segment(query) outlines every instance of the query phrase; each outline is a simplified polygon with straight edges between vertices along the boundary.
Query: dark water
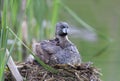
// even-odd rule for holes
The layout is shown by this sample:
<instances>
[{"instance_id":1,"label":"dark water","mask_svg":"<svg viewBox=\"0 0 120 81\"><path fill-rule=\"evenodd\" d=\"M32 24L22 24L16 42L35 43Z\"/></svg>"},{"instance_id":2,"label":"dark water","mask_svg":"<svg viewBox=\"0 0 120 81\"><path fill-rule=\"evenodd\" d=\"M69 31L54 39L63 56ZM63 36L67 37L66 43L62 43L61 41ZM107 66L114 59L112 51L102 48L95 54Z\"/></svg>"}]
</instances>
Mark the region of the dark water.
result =
<instances>
[{"instance_id":1,"label":"dark water","mask_svg":"<svg viewBox=\"0 0 120 81\"><path fill-rule=\"evenodd\" d=\"M94 62L94 65L100 68L103 75L103 76L100 77L104 80L102 81L120 81L120 69L119 71L120 65L120 42L119 44L120 38L120 4L119 6L120 0L64 0L65 4L69 6L73 11L87 23L90 25L95 29L111 39L112 41L110 44L109 41L104 39L105 38L101 37L96 33L91 32L83 27L79 23L69 16L68 16L69 18L66 16L65 20L72 24L74 26L72 30L72 37L70 34L70 39L76 44L82 56L83 61L90 61ZM63 15L66 14L68 13L63 13Z\"/></svg>"}]
</instances>

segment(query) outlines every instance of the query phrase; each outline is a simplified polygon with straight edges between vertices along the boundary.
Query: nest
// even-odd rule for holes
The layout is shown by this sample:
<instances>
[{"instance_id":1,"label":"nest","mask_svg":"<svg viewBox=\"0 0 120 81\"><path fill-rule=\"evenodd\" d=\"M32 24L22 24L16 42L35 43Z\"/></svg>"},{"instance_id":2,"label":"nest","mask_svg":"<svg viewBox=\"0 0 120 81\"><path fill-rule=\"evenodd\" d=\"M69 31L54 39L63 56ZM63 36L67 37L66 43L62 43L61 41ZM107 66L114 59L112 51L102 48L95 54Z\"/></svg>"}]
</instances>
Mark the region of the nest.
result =
<instances>
[{"instance_id":1,"label":"nest","mask_svg":"<svg viewBox=\"0 0 120 81\"><path fill-rule=\"evenodd\" d=\"M100 77L101 73L100 73L99 69L96 68L92 66L92 64L88 62L89 63L83 63L80 65L67 65L63 64L61 65L57 65L51 66L54 68L58 70L58 72L57 73L53 73L48 71L41 66L35 63L23 63L17 64L20 73L23 77L25 81L103 81L99 79L101 78ZM5 81L14 81L14 77L13 79L11 72L8 70L6 71L5 72Z\"/></svg>"}]
</instances>

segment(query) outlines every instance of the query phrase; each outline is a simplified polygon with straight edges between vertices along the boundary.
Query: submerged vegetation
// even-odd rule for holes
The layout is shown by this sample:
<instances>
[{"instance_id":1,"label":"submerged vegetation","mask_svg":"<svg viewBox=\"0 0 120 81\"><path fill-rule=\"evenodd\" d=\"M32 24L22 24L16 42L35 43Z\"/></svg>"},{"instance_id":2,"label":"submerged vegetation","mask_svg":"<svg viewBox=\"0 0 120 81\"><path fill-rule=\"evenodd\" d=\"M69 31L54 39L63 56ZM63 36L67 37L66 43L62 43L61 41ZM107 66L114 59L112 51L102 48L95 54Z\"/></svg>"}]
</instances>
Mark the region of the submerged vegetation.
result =
<instances>
[{"instance_id":1,"label":"submerged vegetation","mask_svg":"<svg viewBox=\"0 0 120 81\"><path fill-rule=\"evenodd\" d=\"M98 52L96 56L103 52L107 49L110 42L110 39L104 35L100 32L96 30L80 18L76 13L60 0L1 0L0 5L0 81L4 80L4 72L7 62L8 58L5 57L6 50L7 48L10 52L10 55L15 59L13 60L20 62L24 61L27 55L28 54L32 54L31 47L32 49L32 47L31 43L35 40L41 40L51 38L54 36L55 25L58 21L61 15L60 14L62 10L64 11L73 18L73 20L77 22L81 25L88 30L92 32L94 32L99 35L98 36L107 41L106 45L99 51ZM40 64L46 67L46 69L53 69L48 66L44 65L45 64L41 61L38 62L42 63ZM37 57L36 58L37 60Z\"/></svg>"}]
</instances>

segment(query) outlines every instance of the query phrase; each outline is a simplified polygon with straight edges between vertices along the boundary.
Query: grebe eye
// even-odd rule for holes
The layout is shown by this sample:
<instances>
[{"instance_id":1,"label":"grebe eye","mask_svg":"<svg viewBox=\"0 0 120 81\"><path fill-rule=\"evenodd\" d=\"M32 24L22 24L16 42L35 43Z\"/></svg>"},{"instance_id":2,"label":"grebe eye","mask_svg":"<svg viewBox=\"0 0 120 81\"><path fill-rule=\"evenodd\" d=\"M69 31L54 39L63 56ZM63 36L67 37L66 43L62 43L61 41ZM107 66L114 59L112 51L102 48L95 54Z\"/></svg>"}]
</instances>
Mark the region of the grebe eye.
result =
<instances>
[{"instance_id":1,"label":"grebe eye","mask_svg":"<svg viewBox=\"0 0 120 81\"><path fill-rule=\"evenodd\" d=\"M62 27L62 28L66 28L63 24Z\"/></svg>"}]
</instances>

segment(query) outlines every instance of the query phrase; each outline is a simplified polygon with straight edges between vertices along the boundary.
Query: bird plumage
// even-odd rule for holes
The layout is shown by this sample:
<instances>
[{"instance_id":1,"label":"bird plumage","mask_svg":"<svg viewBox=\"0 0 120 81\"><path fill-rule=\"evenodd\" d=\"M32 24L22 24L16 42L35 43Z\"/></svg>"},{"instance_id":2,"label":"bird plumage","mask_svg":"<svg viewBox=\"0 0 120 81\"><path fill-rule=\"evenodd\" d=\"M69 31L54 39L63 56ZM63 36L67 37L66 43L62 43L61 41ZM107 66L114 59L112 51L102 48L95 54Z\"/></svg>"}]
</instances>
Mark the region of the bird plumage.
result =
<instances>
[{"instance_id":1,"label":"bird plumage","mask_svg":"<svg viewBox=\"0 0 120 81\"><path fill-rule=\"evenodd\" d=\"M67 32L69 25L67 23L63 22L59 22L58 24L57 22L56 28L55 39L51 40L45 40L39 43L35 43L33 47L34 50L33 50L38 57L43 61L46 63L51 65L56 64L80 64L81 62L81 57L75 45L73 43L72 44L70 40L68 40L67 33L68 35L68 30Z\"/></svg>"}]
</instances>

